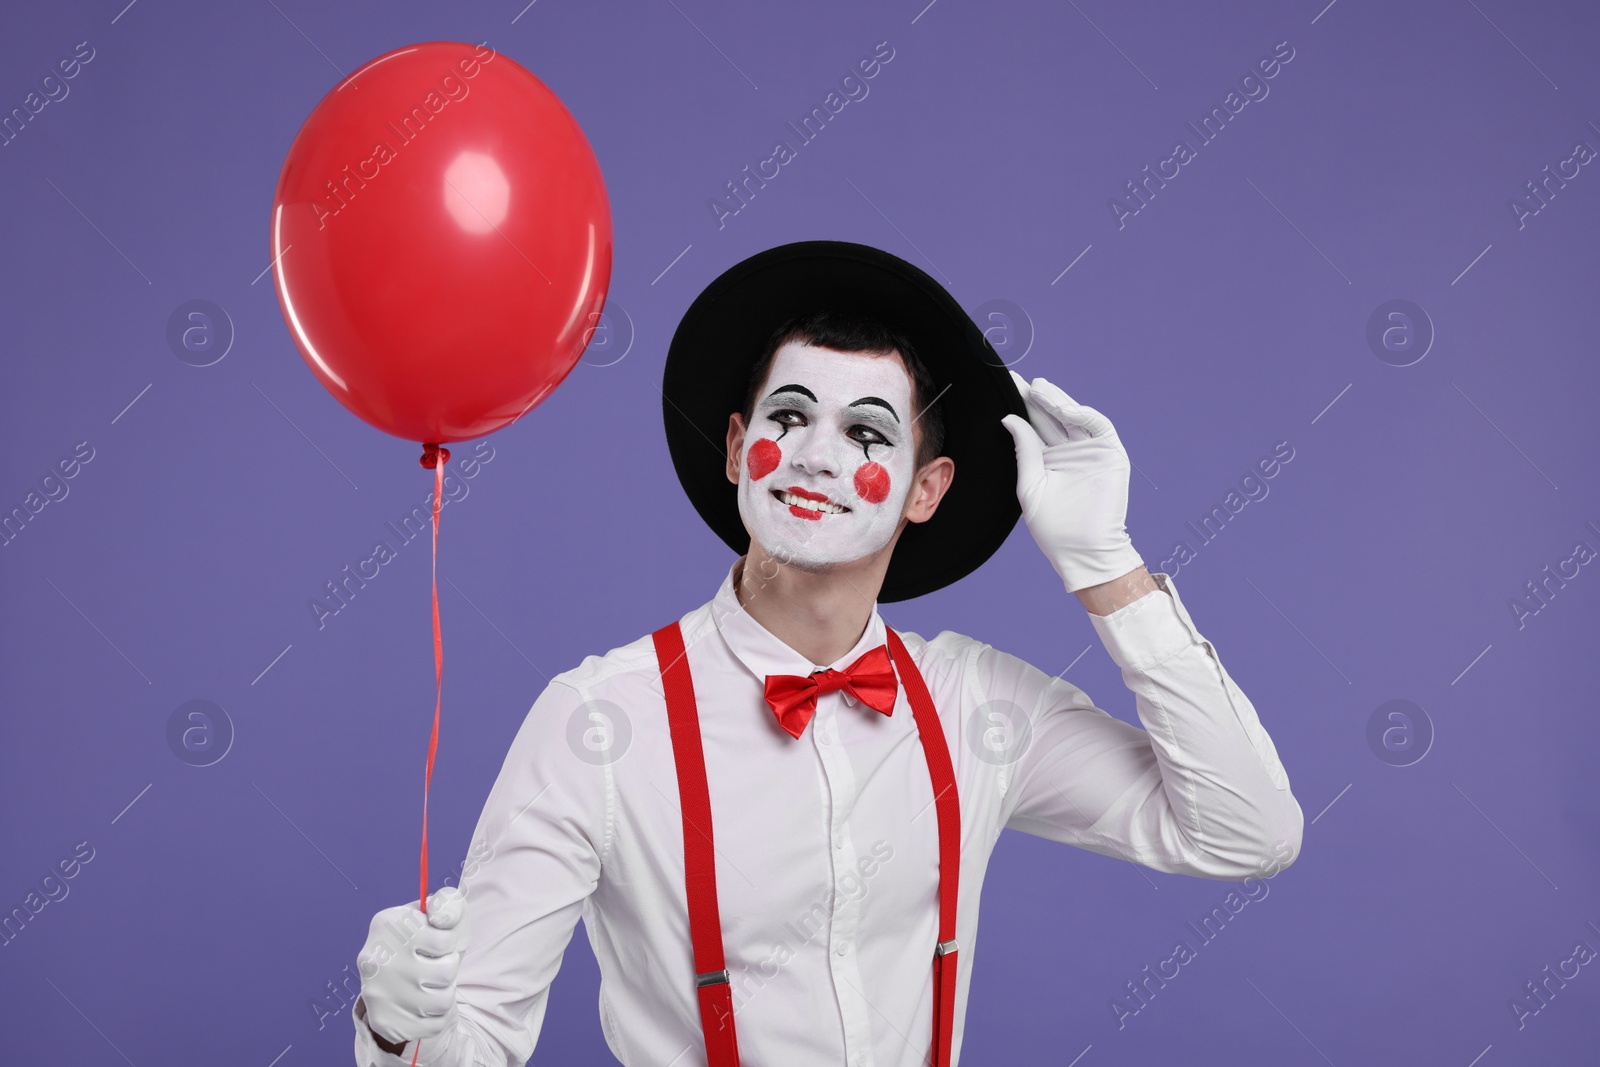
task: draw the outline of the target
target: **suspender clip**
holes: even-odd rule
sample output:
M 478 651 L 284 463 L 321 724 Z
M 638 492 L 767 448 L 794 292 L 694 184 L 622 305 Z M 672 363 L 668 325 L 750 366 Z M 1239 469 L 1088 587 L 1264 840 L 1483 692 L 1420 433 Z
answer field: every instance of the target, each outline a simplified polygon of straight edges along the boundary
M 695 984 L 697 988 L 718 984 L 731 984 L 731 978 L 730 971 L 726 968 L 718 971 L 701 973 L 696 974 Z
M 935 952 L 935 957 L 941 957 L 946 954 L 956 951 L 958 947 L 957 942 L 954 938 L 948 941 L 938 943 Z

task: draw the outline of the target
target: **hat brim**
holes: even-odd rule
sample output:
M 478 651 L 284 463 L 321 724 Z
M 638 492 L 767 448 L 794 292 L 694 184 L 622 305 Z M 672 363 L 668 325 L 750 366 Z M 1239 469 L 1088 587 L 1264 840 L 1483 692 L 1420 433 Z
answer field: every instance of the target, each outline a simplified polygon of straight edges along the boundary
M 735 553 L 746 553 L 750 540 L 739 513 L 736 486 L 727 479 L 725 441 L 730 414 L 742 409 L 750 373 L 774 329 L 795 316 L 828 309 L 872 315 L 905 335 L 933 377 L 945 423 L 944 454 L 953 460 L 956 472 L 949 490 L 930 520 L 907 525 L 894 550 L 878 600 L 891 603 L 935 591 L 973 572 L 1001 546 L 1019 518 L 1014 443 L 1000 420 L 1008 413 L 1026 418 L 1025 406 L 1001 358 L 953 297 L 923 270 L 882 250 L 850 242 L 805 240 L 766 250 L 733 266 L 709 284 L 684 314 L 668 350 L 662 387 L 665 428 L 671 458 L 684 489 L 703 520 Z

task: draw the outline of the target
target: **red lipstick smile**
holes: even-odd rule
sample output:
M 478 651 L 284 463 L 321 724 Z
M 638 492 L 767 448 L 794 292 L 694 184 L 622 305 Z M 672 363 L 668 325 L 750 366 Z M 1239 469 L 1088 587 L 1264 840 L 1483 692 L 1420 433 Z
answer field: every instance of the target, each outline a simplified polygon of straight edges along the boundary
M 819 521 L 826 515 L 847 513 L 850 509 L 829 499 L 826 495 L 807 490 L 798 486 L 792 486 L 783 490 L 771 490 L 773 497 L 787 505 L 790 513 L 796 517 L 811 521 Z

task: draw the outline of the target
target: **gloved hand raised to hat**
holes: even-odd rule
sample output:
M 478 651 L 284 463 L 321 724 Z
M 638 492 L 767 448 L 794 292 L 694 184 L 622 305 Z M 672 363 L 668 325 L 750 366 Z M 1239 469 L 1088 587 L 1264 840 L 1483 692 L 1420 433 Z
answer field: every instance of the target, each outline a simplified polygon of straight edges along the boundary
M 1071 592 L 1116 579 L 1140 567 L 1144 563 L 1125 529 L 1131 462 L 1110 420 L 1094 409 L 1078 403 L 1058 387 L 1040 377 L 1030 383 L 1012 371 L 1012 377 L 1026 404 L 1028 420 L 1010 414 L 1001 419 L 1014 441 L 1018 468 L 1017 496 L 1030 533 Z

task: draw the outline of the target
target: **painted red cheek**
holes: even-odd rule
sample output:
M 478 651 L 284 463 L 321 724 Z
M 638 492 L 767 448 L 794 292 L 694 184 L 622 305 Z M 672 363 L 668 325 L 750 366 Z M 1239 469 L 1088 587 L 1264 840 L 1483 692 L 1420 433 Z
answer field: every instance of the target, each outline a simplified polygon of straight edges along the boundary
M 760 480 L 773 472 L 777 467 L 781 459 L 781 449 L 772 439 L 762 438 L 752 444 L 747 453 L 747 469 L 752 480 Z
M 883 502 L 890 493 L 890 478 L 887 470 L 878 463 L 869 461 L 861 466 L 855 473 L 854 484 L 857 494 L 866 502 L 876 504 Z

